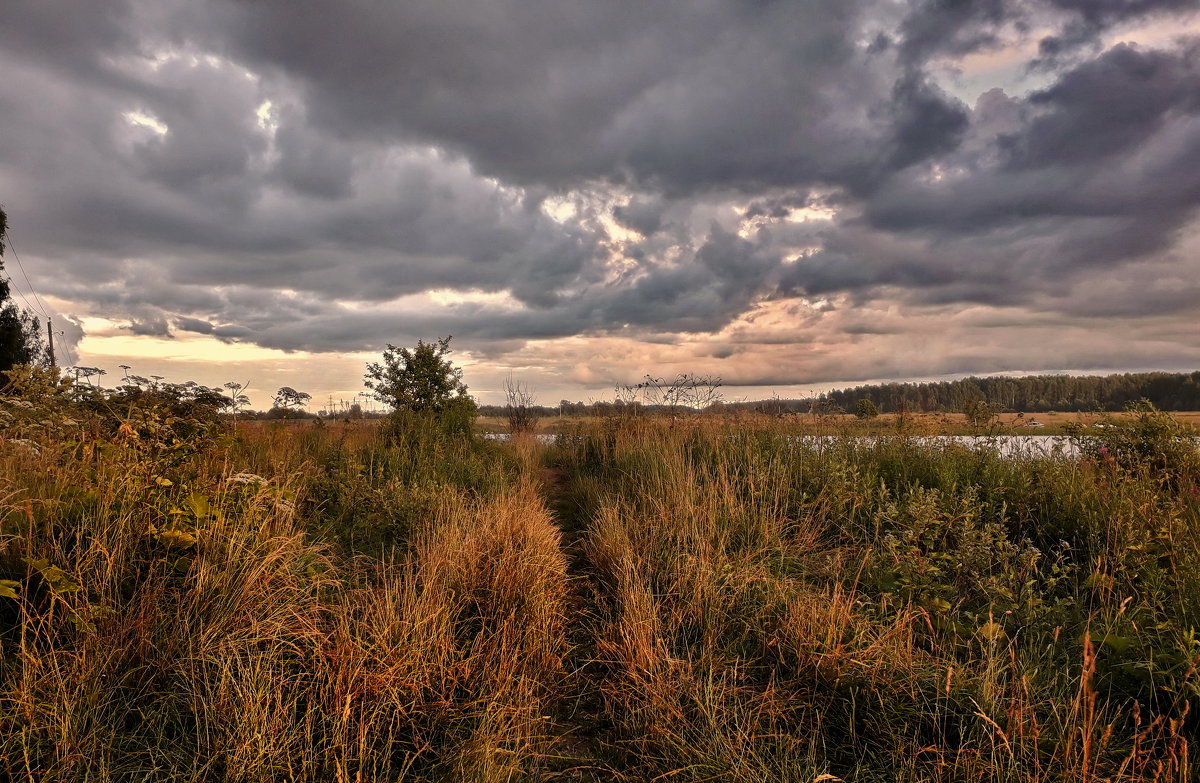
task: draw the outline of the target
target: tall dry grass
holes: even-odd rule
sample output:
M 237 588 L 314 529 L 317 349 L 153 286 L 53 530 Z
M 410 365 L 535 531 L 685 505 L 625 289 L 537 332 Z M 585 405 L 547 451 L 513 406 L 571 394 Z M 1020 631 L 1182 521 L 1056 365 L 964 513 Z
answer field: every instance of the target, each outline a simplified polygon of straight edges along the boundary
M 716 781 L 1186 781 L 1195 777 L 1200 607 L 1200 473 L 1169 430 L 1168 450 L 1134 431 L 1093 447 L 1085 460 L 1010 459 L 905 439 L 807 441 L 779 420 L 600 421 L 568 434 L 550 450 L 530 438 L 499 446 L 411 416 L 386 426 L 242 426 L 181 438 L 159 417 L 42 426 L 38 415 L 0 432 L 0 581 L 0 670 L 0 779 L 83 781 L 667 780 Z
M 527 487 L 501 488 L 487 495 L 446 486 L 429 517 L 409 524 L 410 537 L 384 557 L 349 556 L 338 543 L 314 538 L 307 492 L 321 474 L 311 446 L 293 434 L 265 430 L 239 446 L 217 444 L 180 463 L 145 451 L 131 437 L 87 444 L 45 441 L 39 453 L 0 446 L 1 577 L 19 583 L 18 598 L 0 599 L 0 777 L 15 780 L 186 780 L 293 781 L 437 779 L 496 781 L 519 779 L 551 753 L 554 737 L 547 719 L 565 676 L 567 572 L 557 530 L 536 493 Z M 351 461 L 363 456 L 366 441 L 330 445 Z M 248 455 L 264 458 L 252 466 L 267 476 L 247 476 Z M 374 454 L 379 465 L 409 458 Z
M 804 445 L 782 426 L 641 422 L 631 427 L 601 426 L 564 438 L 561 457 L 576 472 L 589 524 L 583 536 L 602 617 L 594 626 L 596 656 L 607 669 L 599 684 L 613 727 L 608 740 L 624 766 L 645 776 L 684 780 L 979 780 L 1012 781 L 1190 780 L 1195 739 L 1197 591 L 1200 507 L 1193 490 L 1176 492 L 1190 467 L 1170 481 L 1134 466 L 1019 460 L 901 440 Z

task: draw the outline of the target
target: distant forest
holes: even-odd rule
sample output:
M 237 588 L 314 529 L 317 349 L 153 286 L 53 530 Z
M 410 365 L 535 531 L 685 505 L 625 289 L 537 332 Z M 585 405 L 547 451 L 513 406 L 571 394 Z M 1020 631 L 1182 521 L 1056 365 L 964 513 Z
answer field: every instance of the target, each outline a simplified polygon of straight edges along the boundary
M 925 383 L 892 383 L 862 386 L 830 392 L 818 399 L 827 406 L 853 412 L 859 399 L 869 399 L 882 412 L 896 412 L 903 405 L 906 410 L 923 412 L 960 411 L 971 400 L 982 400 L 998 411 L 1044 412 L 1049 411 L 1120 411 L 1130 402 L 1145 398 L 1160 409 L 1169 411 L 1200 410 L 1200 371 L 1189 373 L 1130 373 L 1099 376 L 1044 375 L 1021 377 L 970 377 L 962 380 Z
M 1130 373 L 1101 376 L 1044 375 L 1020 377 L 972 377 L 953 381 L 867 385 L 832 391 L 815 398 L 717 402 L 704 409 L 709 412 L 741 410 L 772 414 L 854 412 L 860 399 L 869 399 L 881 413 L 895 413 L 902 408 L 909 412 L 960 412 L 970 401 L 983 400 L 996 411 L 1033 412 L 1064 411 L 1121 411 L 1128 403 L 1145 398 L 1162 411 L 1200 411 L 1200 371 L 1188 373 Z M 639 403 L 600 401 L 588 403 L 563 400 L 557 407 L 529 406 L 530 413 L 540 416 L 567 415 L 607 415 L 635 410 L 649 411 L 662 406 L 644 406 Z M 479 408 L 482 415 L 503 416 L 508 408 L 502 405 L 484 405 Z

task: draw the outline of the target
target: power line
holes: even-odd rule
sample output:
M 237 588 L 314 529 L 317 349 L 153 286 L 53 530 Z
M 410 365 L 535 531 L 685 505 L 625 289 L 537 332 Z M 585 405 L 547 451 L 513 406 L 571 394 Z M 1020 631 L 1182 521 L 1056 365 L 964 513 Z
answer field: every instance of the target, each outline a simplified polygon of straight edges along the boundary
M 25 270 L 13 243 L 11 238 L 11 234 L 6 230 L 4 236 L 15 260 L 35 300 L 39 304 L 37 309 L 44 318 L 51 318 L 32 284 Z M 23 293 L 21 298 L 25 299 Z M 25 300 L 28 305 L 29 300 Z M 30 309 L 34 309 L 31 305 Z
M 16 286 L 16 281 L 10 276 L 6 276 L 8 281 L 13 284 L 11 290 L 14 290 L 17 294 L 25 303 L 27 309 L 34 312 L 36 309 L 28 299 L 20 288 Z
M 52 318 L 44 304 L 38 295 L 21 261 L 11 238 L 11 233 L 5 229 L 3 236 L 32 295 L 38 306 L 35 308 L 9 275 L 9 281 L 15 283 L 13 287 L 29 309 L 39 313 L 49 322 Z M 61 350 L 69 360 L 69 365 L 75 365 L 77 360 L 71 348 L 65 343 L 59 346 Z
M 14 290 L 25 304 L 27 309 L 31 311 L 38 311 L 25 295 L 14 279 L 10 276 L 6 276 L 9 282 L 13 284 L 10 290 Z M 69 364 L 74 365 L 76 362 L 69 346 L 65 344 L 61 344 L 58 349 L 67 356 L 70 360 Z M 46 319 L 48 323 L 52 320 L 50 315 L 47 314 L 43 308 L 40 312 Z M 36 293 L 31 287 L 31 291 L 36 299 Z M 59 334 L 66 334 L 60 330 Z

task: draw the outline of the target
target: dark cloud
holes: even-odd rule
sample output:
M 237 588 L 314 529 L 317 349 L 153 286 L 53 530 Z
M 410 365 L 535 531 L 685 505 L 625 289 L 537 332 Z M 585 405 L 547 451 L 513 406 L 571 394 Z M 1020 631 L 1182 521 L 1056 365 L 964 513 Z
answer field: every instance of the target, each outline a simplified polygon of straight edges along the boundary
M 1200 3 L 1195 0 L 1048 0 L 1049 4 L 1056 9 L 1074 13 L 1089 24 L 1099 27 L 1154 14 L 1200 10 Z
M 621 225 L 645 236 L 649 236 L 657 232 L 662 225 L 663 213 L 665 206 L 661 198 L 653 198 L 639 197 L 631 200 L 628 204 L 615 206 L 613 210 L 613 218 Z
M 175 326 L 178 330 L 183 331 L 201 334 L 213 334 L 215 329 L 213 324 L 204 320 L 183 316 L 185 317 L 178 317 L 175 321 Z
M 167 337 L 173 330 L 291 350 L 354 350 L 411 337 L 454 332 L 491 357 L 533 339 L 588 335 L 700 334 L 721 330 L 764 303 L 797 296 L 850 306 L 881 299 L 929 308 L 1028 304 L 1065 317 L 1093 310 L 1079 291 L 1128 317 L 1186 308 L 1179 249 L 1200 207 L 1200 50 L 1195 43 L 1099 46 L 1105 32 L 1137 21 L 1188 20 L 1200 0 L 930 0 L 908 4 L 861 0 L 740 3 L 672 0 L 616 6 L 579 0 L 370 2 L 115 0 L 84 5 L 23 0 L 7 5 L 0 30 L 0 186 L 14 231 L 40 275 L 39 288 L 141 335 Z M 1012 83 L 969 96 L 955 79 L 970 54 L 1008 54 L 1049 28 L 1039 60 L 1015 64 Z M 859 337 L 900 333 L 859 321 L 840 330 Z M 431 305 L 427 292 L 448 290 L 447 305 Z M 745 352 L 716 349 L 710 357 L 741 360 Z M 1150 279 L 1128 286 L 1134 266 Z
M 1200 0 L 1047 0 L 1050 7 L 1068 14 L 1068 19 L 1057 34 L 1044 37 L 1039 43 L 1039 50 L 1045 60 L 1037 64 L 1052 63 L 1059 57 L 1083 45 L 1095 42 L 1106 29 L 1124 22 L 1200 10 Z
M 793 269 L 788 281 L 813 293 L 888 285 L 913 289 L 915 298 L 942 302 L 947 294 L 969 301 L 1009 302 L 1036 293 L 1059 290 L 1068 299 L 1072 281 L 1169 250 L 1200 207 L 1200 169 L 1189 162 L 1200 145 L 1200 62 L 1195 45 L 1165 52 L 1120 45 L 1061 74 L 1053 84 L 1018 100 L 995 91 L 982 95 L 960 146 L 938 158 L 937 169 L 921 169 L 892 176 L 865 202 L 858 228 L 847 223 L 820 251 Z
M 902 169 L 940 154 L 951 152 L 957 147 L 969 124 L 967 108 L 931 84 L 921 73 L 909 72 L 897 81 L 892 92 L 892 101 L 889 109 L 890 149 L 887 161 L 888 169 L 895 170 Z
M 133 9 L 129 3 L 118 0 L 81 4 L 66 0 L 12 0 L 4 5 L 4 24 L 0 26 L 0 48 L 24 59 L 42 61 L 57 69 L 91 71 L 98 65 L 103 53 L 123 50 L 135 52 L 140 44 Z
M 122 328 L 127 329 L 134 335 L 170 338 L 174 336 L 166 319 L 160 316 L 151 316 L 143 319 L 135 319 Z
M 264 121 L 275 125 L 274 138 L 276 158 L 269 178 L 272 183 L 300 194 L 330 200 L 352 197 L 355 172 L 355 146 L 341 139 L 316 133 L 309 125 L 303 106 L 274 106 L 264 114 Z
M 473 6 L 431 0 L 402 4 L 340 3 L 335 24 L 330 24 L 324 3 L 265 2 L 233 4 L 212 39 L 252 67 L 284 70 L 302 87 L 312 123 L 331 135 L 427 141 L 466 153 L 483 171 L 519 182 L 570 186 L 584 178 L 633 179 L 679 190 L 708 185 L 750 187 L 832 174 L 854 164 L 853 157 L 869 148 L 879 131 L 863 126 L 848 95 L 873 91 L 878 77 L 853 40 L 866 4 L 860 1 L 789 3 L 691 3 L 675 0 L 617 9 L 583 1 L 533 2 L 512 0 Z M 858 137 L 859 150 L 846 147 Z
M 1043 36 L 1039 42 L 1040 57 L 1030 64 L 1036 67 L 1051 67 L 1062 58 L 1084 45 L 1096 43 L 1102 34 L 1118 25 L 1192 13 L 1200 9 L 1200 0 L 1038 0 L 1027 2 L 1008 0 L 923 0 L 917 2 L 898 27 L 898 40 L 902 61 L 919 66 L 936 57 L 955 57 L 982 51 L 996 51 L 1011 43 L 1011 35 L 1028 36 L 1036 29 L 1048 27 L 1057 28 L 1053 34 Z M 877 51 L 886 50 L 892 39 L 885 35 L 872 46 Z
M 1092 164 L 1135 151 L 1172 119 L 1200 111 L 1200 47 L 1193 45 L 1177 52 L 1143 51 L 1123 43 L 1061 76 L 1055 84 L 1030 96 L 1029 104 L 1038 113 L 1020 135 L 1004 139 L 1012 168 L 1062 168 Z
M 960 55 L 999 45 L 998 28 L 1011 19 L 1021 14 L 1020 4 L 1005 0 L 926 0 L 918 2 L 899 27 L 902 55 L 906 62 L 921 65 L 933 55 Z

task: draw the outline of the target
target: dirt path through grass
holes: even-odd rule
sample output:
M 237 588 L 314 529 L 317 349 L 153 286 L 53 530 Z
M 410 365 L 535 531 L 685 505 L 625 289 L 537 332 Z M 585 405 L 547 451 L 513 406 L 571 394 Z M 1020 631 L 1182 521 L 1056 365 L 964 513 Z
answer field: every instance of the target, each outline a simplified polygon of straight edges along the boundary
M 611 731 L 600 694 L 600 679 L 603 675 L 602 666 L 595 661 L 595 630 L 593 626 L 597 617 L 593 576 L 582 543 L 586 525 L 586 513 L 570 473 L 559 465 L 545 463 L 553 457 L 544 445 L 537 446 L 537 460 L 524 460 L 524 468 L 534 480 L 540 496 L 562 533 L 562 545 L 568 559 L 572 588 L 570 599 L 574 621 L 569 631 L 572 649 L 567 665 L 567 683 L 554 720 L 560 759 L 547 759 L 542 774 L 545 780 L 587 783 L 625 780 L 624 776 L 605 760 L 613 755 L 603 739 Z

